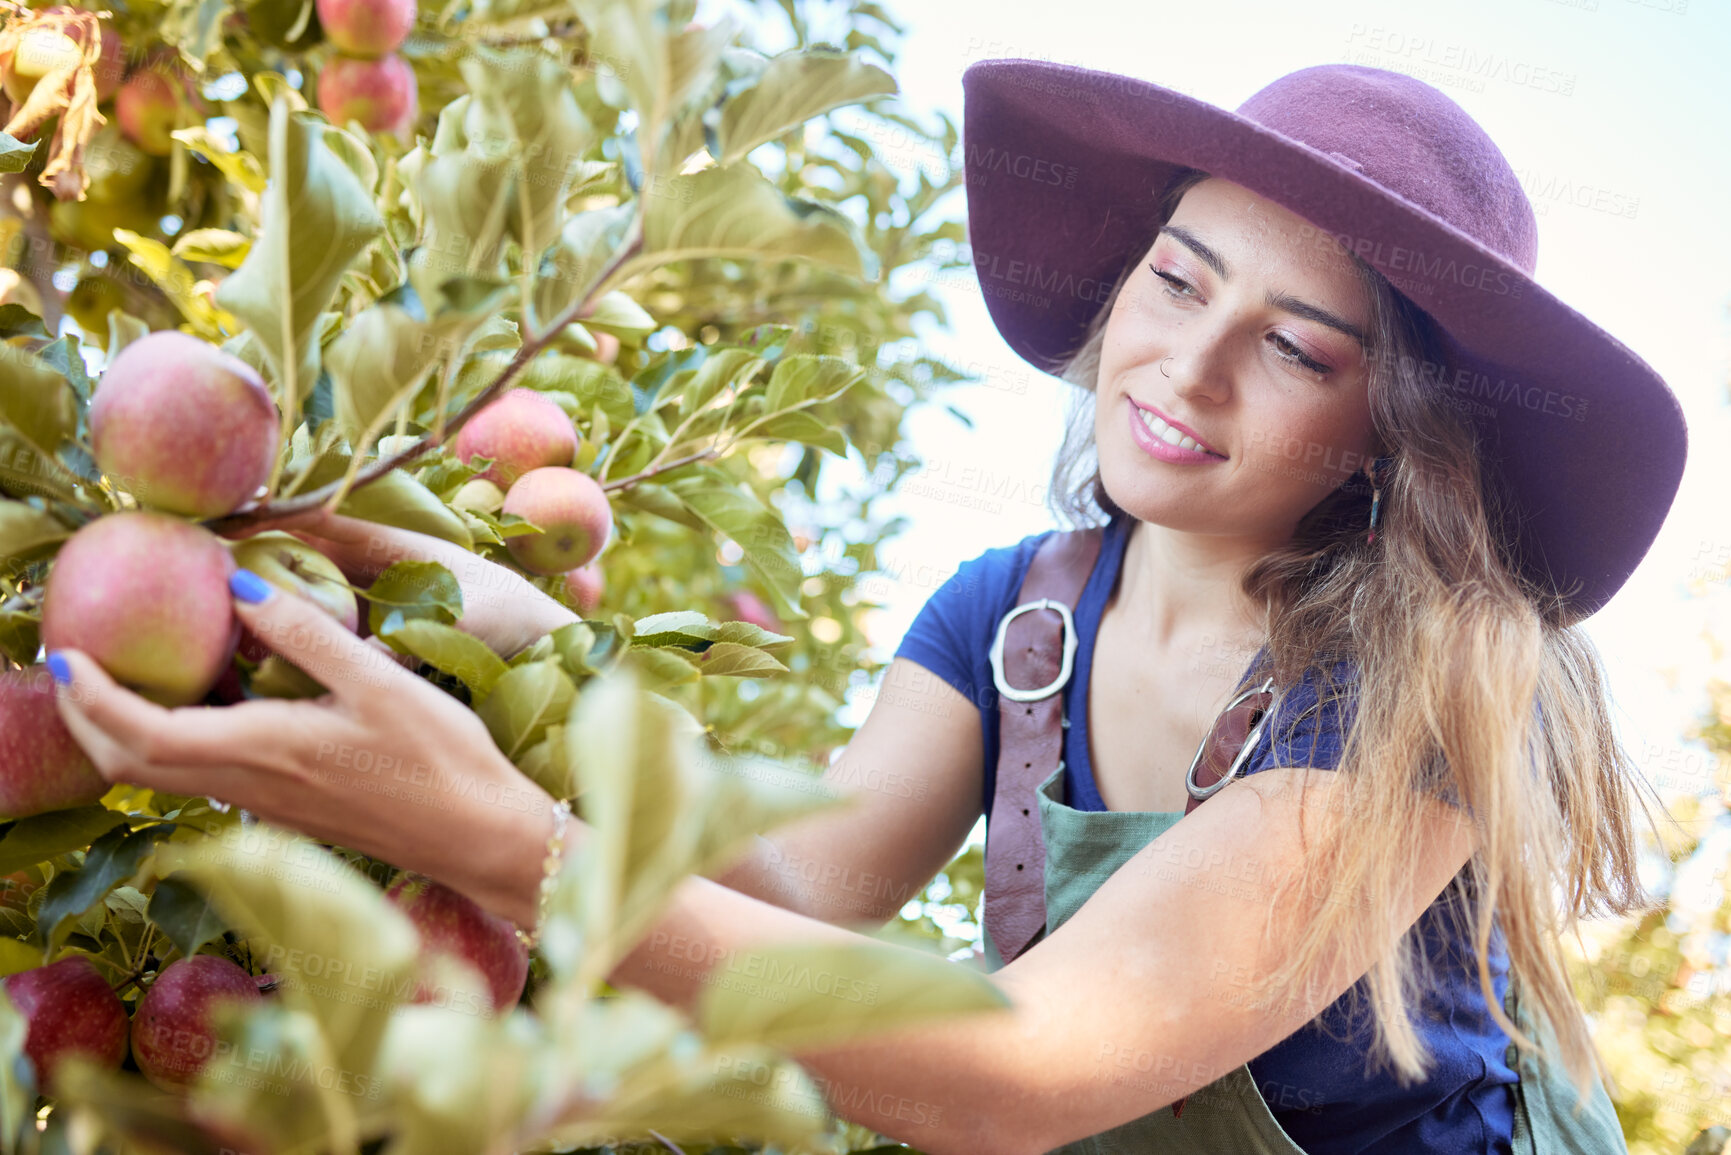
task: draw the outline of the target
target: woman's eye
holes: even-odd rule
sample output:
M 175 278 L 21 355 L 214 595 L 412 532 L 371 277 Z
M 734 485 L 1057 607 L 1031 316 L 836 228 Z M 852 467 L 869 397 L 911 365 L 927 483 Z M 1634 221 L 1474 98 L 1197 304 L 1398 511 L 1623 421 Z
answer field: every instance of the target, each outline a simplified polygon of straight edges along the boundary
M 1149 268 L 1158 277 L 1168 284 L 1164 291 L 1176 298 L 1183 299 L 1183 293 L 1174 292 L 1171 286 L 1176 286 L 1194 294 L 1194 290 L 1183 280 L 1175 276 L 1161 271 L 1150 264 Z
M 1277 349 L 1281 350 L 1282 357 L 1318 375 L 1325 375 L 1330 372 L 1330 368 L 1305 355 L 1300 348 L 1288 339 L 1277 334 L 1273 336 Z

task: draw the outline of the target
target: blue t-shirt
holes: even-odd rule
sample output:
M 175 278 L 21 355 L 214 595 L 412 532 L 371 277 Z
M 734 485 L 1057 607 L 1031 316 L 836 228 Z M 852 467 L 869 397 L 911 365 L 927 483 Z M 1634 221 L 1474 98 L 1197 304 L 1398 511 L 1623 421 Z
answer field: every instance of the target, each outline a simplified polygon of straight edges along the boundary
M 1439 986 L 1414 1010 L 1414 1022 L 1432 1058 L 1427 1080 L 1403 1087 L 1386 1064 L 1368 1069 L 1373 1025 L 1362 979 L 1358 1012 L 1348 1014 L 1350 992 L 1292 1035 L 1247 1064 L 1276 1120 L 1308 1155 L 1341 1155 L 1369 1151 L 1509 1152 L 1512 1148 L 1515 1071 L 1508 1062 L 1509 1038 L 1490 1016 L 1479 988 L 1470 939 L 1454 932 L 1444 893 L 1419 919 L 1420 942 L 1433 965 Z M 1017 595 L 1033 555 L 1053 529 L 967 561 L 925 604 L 895 652 L 939 676 L 978 707 L 985 755 L 981 814 L 989 814 L 998 757 L 998 696 L 987 655 L 1000 618 L 1017 604 Z M 1096 788 L 1088 750 L 1087 703 L 1095 639 L 1106 602 L 1116 586 L 1132 518 L 1121 514 L 1105 530 L 1098 561 L 1073 611 L 1078 644 L 1065 694 L 1064 797 L 1078 811 L 1106 810 Z M 1320 682 L 1314 671 L 1281 695 L 1244 773 L 1280 766 L 1335 768 L 1353 714 L 1346 694 L 1318 702 Z M 1498 1000 L 1506 994 L 1508 966 L 1505 944 L 1498 928 L 1491 939 L 1490 968 Z M 1352 665 L 1343 661 L 1331 671 L 1335 683 L 1351 687 Z

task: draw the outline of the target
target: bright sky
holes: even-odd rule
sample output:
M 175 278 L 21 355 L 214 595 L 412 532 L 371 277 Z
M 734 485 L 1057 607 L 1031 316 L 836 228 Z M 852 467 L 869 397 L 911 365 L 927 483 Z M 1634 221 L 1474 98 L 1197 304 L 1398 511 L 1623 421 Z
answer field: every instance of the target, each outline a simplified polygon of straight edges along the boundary
M 1662 374 L 1680 398 L 1690 429 L 1691 454 L 1681 489 L 1662 533 L 1628 584 L 1587 626 L 1605 658 L 1626 741 L 1637 758 L 1675 783 L 1692 764 L 1698 783 L 1705 762 L 1681 740 L 1685 726 L 1704 709 L 1707 678 L 1731 675 L 1700 637 L 1709 615 L 1726 613 L 1715 597 L 1690 597 L 1689 580 L 1731 556 L 1727 443 L 1727 303 L 1731 301 L 1731 151 L 1722 146 L 1731 108 L 1731 5 L 1719 0 L 1460 0 L 1444 5 L 1310 0 L 1299 9 L 1269 0 L 1153 5 L 1074 0 L 1062 6 L 994 0 L 890 6 L 909 26 L 897 71 L 906 102 L 921 116 L 940 108 L 961 126 L 962 71 L 980 58 L 1031 57 L 1133 75 L 1231 109 L 1275 77 L 1326 61 L 1363 63 L 1412 73 L 1442 88 L 1487 129 L 1521 177 L 1539 217 L 1538 281 L 1639 354 Z M 925 351 L 987 378 L 987 384 L 952 388 L 942 398 L 973 420 L 972 430 L 936 405 L 908 423 L 913 445 L 928 464 L 893 505 L 912 525 L 881 552 L 898 580 L 872 582 L 871 596 L 888 604 L 870 623 L 871 637 L 886 659 L 934 588 L 963 561 L 1054 526 L 1042 497 L 1059 439 L 1065 386 L 1016 358 L 994 329 L 970 273 L 931 286 L 948 307 L 954 331 L 929 333 Z M 1505 76 L 1543 69 L 1574 78 L 1570 95 L 1472 75 L 1450 63 L 1466 55 L 1506 58 Z M 944 161 L 885 140 L 885 161 L 909 174 Z M 1621 216 L 1591 207 L 1596 189 L 1612 194 L 1598 202 L 1624 208 Z M 966 206 L 959 188 L 948 203 L 960 217 Z M 1586 205 L 1556 196 L 1572 186 Z

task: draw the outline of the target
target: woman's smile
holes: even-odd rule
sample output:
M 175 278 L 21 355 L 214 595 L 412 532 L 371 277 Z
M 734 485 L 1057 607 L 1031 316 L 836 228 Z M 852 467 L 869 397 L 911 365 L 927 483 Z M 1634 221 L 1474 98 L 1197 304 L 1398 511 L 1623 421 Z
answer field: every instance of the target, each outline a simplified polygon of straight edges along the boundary
M 1131 432 L 1138 445 L 1147 453 L 1162 460 L 1186 464 L 1204 464 L 1225 461 L 1228 457 L 1215 451 L 1186 427 L 1168 419 L 1153 407 L 1140 405 L 1127 395 Z

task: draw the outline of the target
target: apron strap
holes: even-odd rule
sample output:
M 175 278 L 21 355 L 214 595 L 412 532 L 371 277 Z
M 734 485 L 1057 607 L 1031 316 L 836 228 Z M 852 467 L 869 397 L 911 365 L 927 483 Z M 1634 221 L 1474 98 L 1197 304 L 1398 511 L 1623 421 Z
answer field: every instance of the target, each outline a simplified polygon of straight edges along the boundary
M 1045 926 L 1045 850 L 1036 798 L 1038 786 L 1063 760 L 1063 686 L 1069 680 L 1076 643 L 1071 613 L 1098 559 L 1105 527 L 1094 528 L 1050 534 L 1033 556 L 1019 591 L 1017 605 L 1001 619 L 992 649 L 994 675 L 999 687 L 999 753 L 984 856 L 984 904 L 986 929 L 1005 964 L 1027 949 Z

